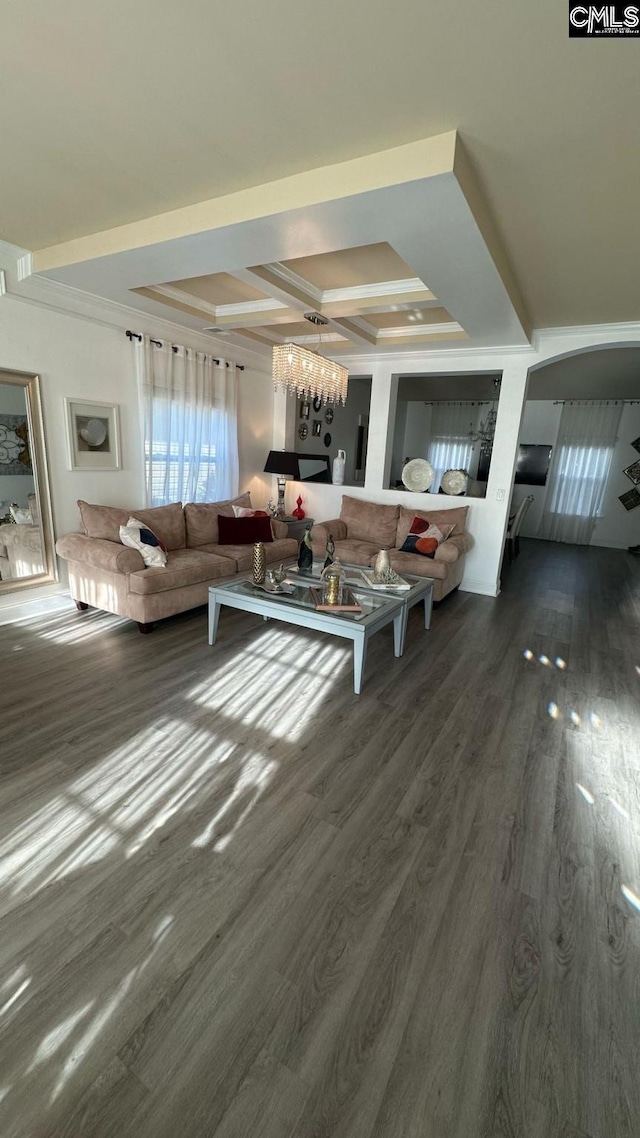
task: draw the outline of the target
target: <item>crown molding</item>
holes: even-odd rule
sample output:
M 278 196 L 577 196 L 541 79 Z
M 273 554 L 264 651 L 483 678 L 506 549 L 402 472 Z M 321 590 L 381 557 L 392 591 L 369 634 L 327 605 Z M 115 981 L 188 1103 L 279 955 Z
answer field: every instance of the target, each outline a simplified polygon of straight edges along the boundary
M 415 324 L 400 327 L 377 329 L 377 336 L 380 341 L 396 339 L 409 336 L 416 339 L 429 339 L 436 338 L 449 333 L 465 333 L 459 322 L 451 321 L 446 323 L 422 324 Z
M 429 293 L 430 299 L 435 299 L 431 290 L 424 284 L 420 278 L 411 278 L 402 280 L 382 282 L 365 285 L 329 289 L 321 292 L 321 304 L 350 301 L 365 300 L 375 298 L 392 298 L 398 295 L 421 293 Z
M 33 268 L 33 258 L 31 252 L 27 252 L 17 259 L 17 275 L 20 282 L 24 281 L 32 276 Z
M 349 368 L 351 374 L 368 374 L 373 366 L 384 365 L 393 373 L 404 374 L 414 368 L 418 370 L 433 370 L 431 366 L 432 362 L 445 363 L 449 366 L 443 370 L 458 370 L 461 360 L 467 366 L 472 366 L 473 361 L 481 361 L 481 367 L 490 373 L 501 369 L 504 359 L 515 358 L 527 360 L 536 358 L 536 354 L 531 347 L 509 345 L 509 346 L 482 347 L 462 346 L 463 341 L 451 341 L 451 348 L 427 349 L 421 347 L 394 355 L 393 350 L 397 351 L 397 346 L 391 344 L 386 352 L 373 352 L 369 354 L 333 354 L 330 356 Z
M 267 312 L 284 310 L 288 307 L 285 303 L 272 298 L 216 305 L 184 290 L 168 285 L 148 285 L 147 291 L 161 298 L 166 298 L 197 309 L 214 321 L 223 317 L 251 315 Z
M 603 337 L 607 339 L 617 339 L 630 337 L 633 341 L 640 338 L 640 321 L 629 321 L 616 323 L 544 328 L 534 330 L 532 334 L 532 344 L 536 351 L 540 351 L 543 342 L 564 339 L 581 339 L 587 341 Z
M 93 323 L 123 330 L 130 328 L 135 331 L 182 343 L 187 340 L 190 345 L 208 353 L 214 352 L 229 359 L 229 348 L 234 347 L 234 363 L 240 363 L 259 371 L 270 372 L 270 362 L 265 353 L 240 346 L 228 337 L 220 337 L 148 313 L 143 310 L 85 292 L 53 280 L 35 275 L 13 285 L 10 280 L 6 295 L 15 300 L 41 307 Z
M 322 302 L 323 292 L 304 278 L 300 276 L 279 262 L 271 262 L 257 268 L 263 268 L 285 284 L 304 295 L 308 296 L 314 300 L 316 308 L 320 306 Z

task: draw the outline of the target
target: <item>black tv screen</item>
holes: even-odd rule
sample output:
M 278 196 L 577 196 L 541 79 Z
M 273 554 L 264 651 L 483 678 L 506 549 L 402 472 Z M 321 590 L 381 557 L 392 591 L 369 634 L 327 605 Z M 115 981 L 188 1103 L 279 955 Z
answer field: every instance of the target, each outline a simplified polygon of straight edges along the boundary
M 543 486 L 546 482 L 552 453 L 552 446 L 543 444 L 519 444 L 515 478 L 515 483 L 519 484 Z

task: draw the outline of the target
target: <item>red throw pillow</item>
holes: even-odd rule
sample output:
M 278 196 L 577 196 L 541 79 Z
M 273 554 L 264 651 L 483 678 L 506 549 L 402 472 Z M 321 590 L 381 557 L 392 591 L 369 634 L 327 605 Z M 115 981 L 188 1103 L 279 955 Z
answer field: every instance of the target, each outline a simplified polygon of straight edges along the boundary
M 237 545 L 252 544 L 256 542 L 271 543 L 273 540 L 269 516 L 257 517 L 259 516 L 236 518 L 218 515 L 218 523 L 219 545 Z

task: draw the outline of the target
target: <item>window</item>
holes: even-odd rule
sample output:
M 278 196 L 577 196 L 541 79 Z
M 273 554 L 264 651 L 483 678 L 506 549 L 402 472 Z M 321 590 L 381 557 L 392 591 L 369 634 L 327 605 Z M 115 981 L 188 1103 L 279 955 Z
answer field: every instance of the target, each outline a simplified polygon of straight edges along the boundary
M 216 501 L 218 486 L 218 477 L 215 440 L 217 433 L 216 418 L 219 413 L 214 410 L 200 411 L 201 424 L 194 436 L 190 434 L 185 420 L 193 417 L 190 413 L 174 405 L 168 409 L 166 401 L 156 400 L 153 407 L 154 425 L 152 450 L 148 440 L 145 444 L 146 479 L 151 491 L 151 505 L 155 506 L 174 501 Z
M 559 449 L 557 473 L 558 483 L 557 499 L 554 506 L 555 512 L 562 515 L 576 517 L 595 517 L 600 515 L 606 482 L 613 454 L 613 446 L 563 445 Z
M 183 347 L 150 340 L 146 335 L 137 348 L 138 376 L 143 421 L 146 499 L 148 505 L 157 506 L 171 502 L 203 502 L 231 498 L 238 492 L 237 373 L 235 365 Z

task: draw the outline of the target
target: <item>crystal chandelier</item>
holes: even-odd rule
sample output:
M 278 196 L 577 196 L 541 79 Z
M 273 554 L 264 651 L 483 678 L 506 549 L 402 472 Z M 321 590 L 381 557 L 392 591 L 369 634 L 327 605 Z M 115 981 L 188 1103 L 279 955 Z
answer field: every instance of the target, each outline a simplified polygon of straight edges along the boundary
M 312 399 L 318 397 L 324 403 L 345 404 L 347 396 L 348 378 L 348 370 L 339 364 L 301 346 L 291 343 L 273 346 L 273 382 L 276 390 L 280 387 L 291 394 Z M 304 315 L 312 324 L 323 325 L 328 323 L 327 319 L 315 313 L 309 313 Z

